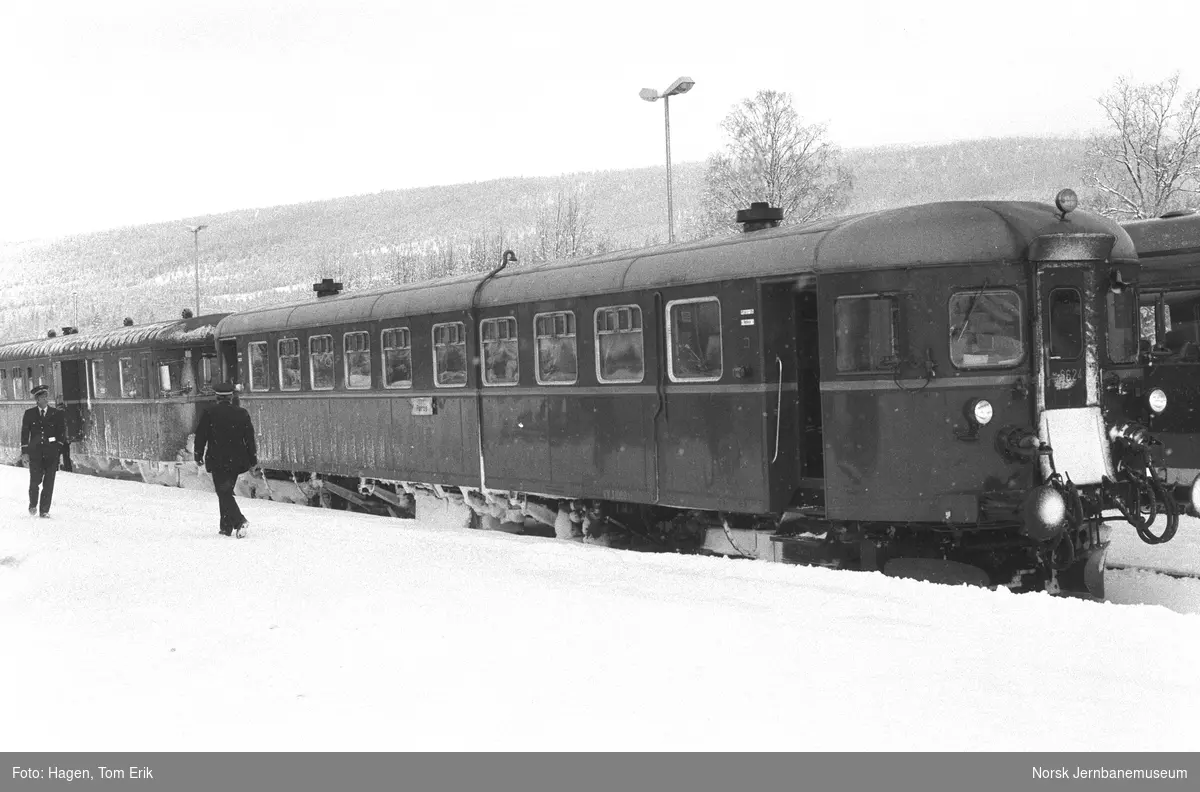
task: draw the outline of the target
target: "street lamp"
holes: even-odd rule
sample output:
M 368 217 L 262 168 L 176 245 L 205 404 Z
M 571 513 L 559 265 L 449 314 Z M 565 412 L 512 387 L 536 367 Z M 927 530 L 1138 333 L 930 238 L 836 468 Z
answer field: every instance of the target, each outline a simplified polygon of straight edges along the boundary
M 194 226 L 185 226 L 194 234 L 194 260 L 196 307 L 195 315 L 200 317 L 200 292 L 198 266 L 198 235 L 200 231 L 209 227 L 205 224 Z
M 675 242 L 673 215 L 673 203 L 671 165 L 670 142 L 669 97 L 687 92 L 696 84 L 690 77 L 679 77 L 661 94 L 653 89 L 645 88 L 638 92 L 641 98 L 651 103 L 662 97 L 664 101 L 666 148 L 667 198 L 669 241 Z

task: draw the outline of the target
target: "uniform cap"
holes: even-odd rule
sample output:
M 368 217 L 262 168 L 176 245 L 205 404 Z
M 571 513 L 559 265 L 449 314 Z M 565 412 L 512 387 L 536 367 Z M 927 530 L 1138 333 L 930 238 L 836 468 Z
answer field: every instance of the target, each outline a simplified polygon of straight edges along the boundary
M 48 385 L 40 384 L 33 387 L 31 392 L 35 398 L 40 395 L 48 393 Z
M 222 382 L 215 385 L 213 389 L 217 396 L 231 396 L 234 392 L 234 386 L 230 383 L 226 382 Z

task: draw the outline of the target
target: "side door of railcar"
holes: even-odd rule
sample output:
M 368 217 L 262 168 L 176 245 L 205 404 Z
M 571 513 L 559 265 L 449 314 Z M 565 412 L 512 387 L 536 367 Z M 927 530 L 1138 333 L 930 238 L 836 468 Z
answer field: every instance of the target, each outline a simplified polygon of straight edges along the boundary
M 662 295 L 666 382 L 659 380 L 663 403 L 656 416 L 659 498 L 661 503 L 755 513 L 767 509 L 768 489 L 763 462 L 766 456 L 763 433 L 763 389 L 753 369 L 759 365 L 760 331 L 758 324 L 742 324 L 743 310 L 755 310 L 758 304 L 757 285 L 749 281 L 730 281 L 677 288 Z
M 777 513 L 788 507 L 799 489 L 819 500 L 823 489 L 823 437 L 821 413 L 817 306 L 815 276 L 762 284 L 759 317 L 763 342 L 762 380 L 766 386 L 765 401 L 763 405 L 766 459 L 772 511 Z M 805 505 L 815 505 L 802 498 Z

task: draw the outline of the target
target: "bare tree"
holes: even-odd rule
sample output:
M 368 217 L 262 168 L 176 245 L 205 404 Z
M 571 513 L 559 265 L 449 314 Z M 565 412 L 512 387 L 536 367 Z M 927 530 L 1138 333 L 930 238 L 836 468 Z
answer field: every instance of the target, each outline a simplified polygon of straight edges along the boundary
M 827 127 L 823 124 L 805 124 L 794 108 L 790 95 L 770 90 L 764 90 L 738 104 L 721 124 L 729 140 L 723 152 L 711 156 L 707 163 L 703 216 L 697 224 L 702 231 L 711 233 L 735 229 L 735 212 L 749 207 L 752 202 L 764 201 L 784 210 L 784 223 L 801 223 L 825 216 L 844 206 L 852 189 L 853 180 L 849 169 L 840 164 L 840 150 L 827 139 Z
M 592 204 L 585 196 L 582 188 L 577 185 L 570 187 L 560 186 L 553 196 L 546 195 L 539 204 L 535 213 L 534 236 L 530 258 L 535 262 L 590 255 L 603 252 L 611 247 L 607 239 L 601 236 L 592 219 Z
M 1160 83 L 1134 84 L 1122 78 L 1098 100 L 1109 122 L 1109 130 L 1090 139 L 1088 178 L 1096 189 L 1089 203 L 1100 213 L 1124 219 L 1137 219 L 1154 217 L 1194 202 L 1200 188 L 1200 89 L 1181 94 L 1179 83 L 1180 77 L 1177 73 Z

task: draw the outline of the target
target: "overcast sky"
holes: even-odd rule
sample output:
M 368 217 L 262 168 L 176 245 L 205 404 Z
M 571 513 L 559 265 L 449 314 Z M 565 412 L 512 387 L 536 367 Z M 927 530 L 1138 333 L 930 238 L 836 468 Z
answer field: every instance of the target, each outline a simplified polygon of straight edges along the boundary
M 611 0 L 584 5 L 553 0 L 436 3 L 374 0 L 210 0 L 182 3 L 171 0 L 60 1 L 0 4 L 0 151 L 5 159 L 0 190 L 0 241 L 182 218 L 201 214 L 418 186 L 660 165 L 664 159 L 662 102 L 648 104 L 637 97 L 643 86 L 661 90 L 682 74 L 695 79 L 695 89 L 671 103 L 673 161 L 700 161 L 721 146 L 720 121 L 738 101 L 765 87 L 791 93 L 805 120 L 828 122 L 831 139 L 845 147 L 944 141 L 992 136 L 1084 133 L 1101 122 L 1095 99 L 1121 75 L 1143 82 L 1160 80 L 1181 69 L 1188 88 L 1200 83 L 1200 64 L 1188 68 L 1200 11 L 1196 0 L 1157 0 L 1150 15 L 1113 0 L 1009 0 L 1005 2 L 783 2 L 768 4 Z M 1171 43 L 1172 30 L 1193 40 Z

